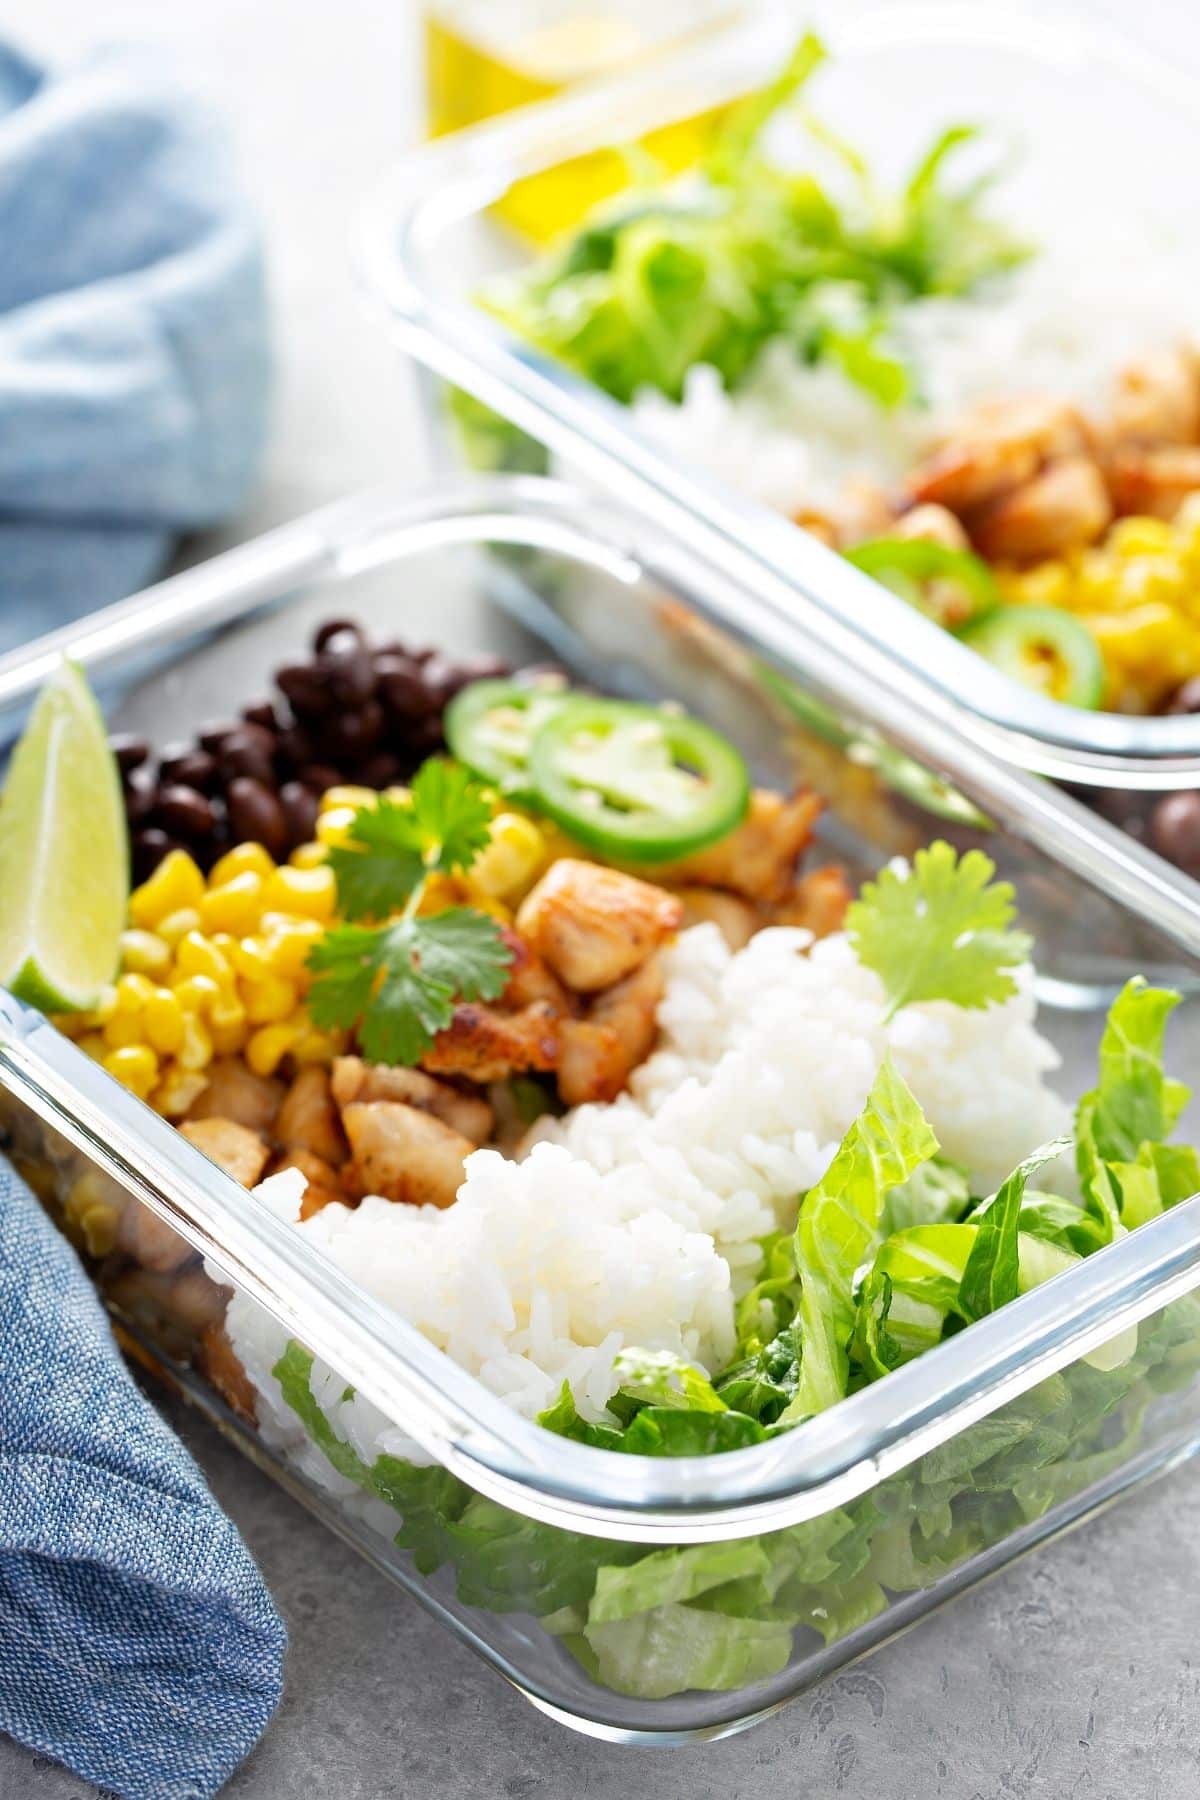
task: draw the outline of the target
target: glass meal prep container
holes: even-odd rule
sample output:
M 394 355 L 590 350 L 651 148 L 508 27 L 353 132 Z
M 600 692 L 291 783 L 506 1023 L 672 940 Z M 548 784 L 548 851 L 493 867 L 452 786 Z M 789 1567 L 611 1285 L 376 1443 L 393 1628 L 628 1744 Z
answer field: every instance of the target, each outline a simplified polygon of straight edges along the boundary
M 554 1718 L 602 1738 L 641 1743 L 721 1736 L 762 1716 L 1008 1561 L 1200 1447 L 1200 1196 L 1190 1199 L 798 1428 L 748 1450 L 670 1460 L 617 1455 L 558 1437 L 518 1414 L 355 1282 L 28 1006 L 0 993 L 0 1134 L 18 1166 L 78 1245 L 87 1208 L 132 1209 L 141 1229 L 98 1244 L 88 1261 L 126 1348 L 178 1386 L 248 1454 Z M 879 681 L 881 653 L 815 601 L 781 605 L 739 588 L 652 524 L 535 478 L 489 477 L 407 498 L 365 495 L 305 519 L 0 660 L 0 720 L 12 728 L 63 652 L 85 665 L 113 724 L 161 743 L 249 695 L 330 614 L 452 649 L 558 662 L 610 693 L 676 699 L 735 739 L 764 783 L 809 779 L 829 800 L 820 844 L 858 876 L 936 836 L 983 845 L 1016 887 L 1022 923 L 1037 936 L 1042 1028 L 1063 1055 L 1062 1091 L 1076 1095 L 1091 1077 L 1105 1002 L 1135 969 L 1187 990 L 1173 1039 L 1179 1075 L 1200 1079 L 1200 904 L 1193 884 L 1069 797 L 990 756 L 938 689 L 905 677 L 895 693 Z M 571 1636 L 598 1576 L 656 1556 L 691 1574 L 676 1596 L 758 1580 L 762 1589 L 721 1658 L 699 1656 L 696 1688 L 630 1696 L 631 1668 L 587 1659 Z M 295 1418 L 238 1416 L 219 1396 L 200 1332 L 223 1315 L 231 1296 L 301 1385 Z M 397 1484 L 324 1423 L 311 1396 L 354 1392 L 422 1465 Z M 779 1567 L 801 1585 L 803 1626 L 779 1623 L 762 1570 Z M 716 1615 L 683 1607 L 692 1626 Z M 1125 1333 L 1121 1360 L 1105 1351 Z
M 887 649 L 894 666 L 915 670 L 971 712 L 977 737 L 997 756 L 1095 795 L 1100 806 L 1142 836 L 1156 793 L 1200 788 L 1200 716 L 1140 717 L 1072 708 L 1013 680 L 790 521 L 656 445 L 616 401 L 503 327 L 477 303 L 482 282 L 525 264 L 533 251 L 497 222 L 505 204 L 534 178 L 569 170 L 602 145 L 635 144 L 675 121 L 712 119 L 777 74 L 804 25 L 802 14 L 773 10 L 646 73 L 544 103 L 425 147 L 398 164 L 366 201 L 355 238 L 363 284 L 419 366 L 434 442 L 452 464 L 568 471 L 637 507 L 730 577 L 786 608 L 799 594 Z M 860 150 L 885 181 L 908 167 L 936 130 L 963 120 L 983 122 L 1022 150 L 1005 179 L 1003 214 L 1044 242 L 1080 194 L 1103 194 L 1108 218 L 1134 217 L 1172 244 L 1188 214 L 1187 172 L 1195 159 L 1196 82 L 1096 23 L 1053 8 L 982 8 L 964 0 L 931 3 L 843 9 L 816 20 L 831 57 L 818 73 L 813 105 L 822 122 Z

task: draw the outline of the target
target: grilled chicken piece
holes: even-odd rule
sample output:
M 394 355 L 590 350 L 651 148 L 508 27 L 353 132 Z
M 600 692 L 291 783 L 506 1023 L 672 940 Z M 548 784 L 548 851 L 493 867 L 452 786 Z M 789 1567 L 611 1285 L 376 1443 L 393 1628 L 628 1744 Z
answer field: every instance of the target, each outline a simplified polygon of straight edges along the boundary
M 639 878 L 596 864 L 565 858 L 555 862 L 523 902 L 517 917 L 517 929 L 568 987 L 583 994 L 608 987 L 639 966 L 681 922 L 683 906 L 676 896 Z
M 1050 463 L 1032 479 L 971 518 L 970 529 L 975 546 L 987 560 L 1024 562 L 1056 556 L 1097 541 L 1112 519 L 1112 506 L 1102 473 L 1096 461 L 1082 454 Z
M 493 1109 L 482 1097 L 464 1092 L 417 1069 L 369 1064 L 357 1057 L 343 1056 L 335 1059 L 332 1074 L 332 1091 L 334 1099 L 341 1108 L 357 1101 L 392 1100 L 416 1107 L 437 1117 L 477 1145 L 488 1141 L 493 1127 Z
M 844 871 L 839 865 L 828 865 L 812 871 L 797 881 L 791 894 L 770 911 L 770 924 L 802 927 L 811 931 L 818 939 L 841 929 L 853 894 Z
M 1194 445 L 1200 436 L 1200 381 L 1194 356 L 1180 345 L 1146 355 L 1125 366 L 1118 375 L 1113 396 L 1111 432 L 1114 449 L 1126 446 Z
M 341 1186 L 338 1170 L 312 1151 L 301 1148 L 281 1151 L 278 1156 L 272 1159 L 266 1173 L 272 1175 L 296 1168 L 304 1177 L 307 1185 L 301 1200 L 299 1215 L 300 1220 L 307 1219 L 330 1203 L 346 1203 L 347 1196 Z
M 105 1284 L 105 1294 L 113 1307 L 144 1327 L 148 1336 L 172 1354 L 187 1355 L 199 1335 L 224 1318 L 230 1290 L 211 1281 L 198 1257 L 195 1262 L 173 1273 L 135 1267 L 127 1269 Z
M 969 549 L 969 539 L 958 518 L 945 505 L 927 503 L 917 505 L 897 519 L 888 532 L 892 538 L 904 541 L 930 542 L 949 550 L 960 551 Z
M 1107 468 L 1108 485 L 1118 515 L 1141 514 L 1172 521 L 1186 497 L 1200 490 L 1200 446 L 1182 445 L 1142 450 L 1133 449 L 1119 451 L 1112 458 Z
M 542 958 L 518 932 L 506 927 L 501 932 L 512 955 L 507 985 L 501 998 L 503 1005 L 516 1009 L 541 1001 L 546 1002 L 557 1012 L 566 1014 L 573 1010 L 575 1003 L 572 996 Z
M 759 927 L 760 920 L 750 903 L 720 889 L 689 885 L 677 891 L 684 908 L 682 928 L 709 922 L 716 923 L 730 950 L 737 951 L 744 947 Z
M 309 1151 L 327 1163 L 339 1164 L 346 1157 L 346 1143 L 332 1095 L 329 1073 L 321 1067 L 310 1065 L 301 1069 L 288 1089 L 276 1118 L 273 1136 L 284 1149 Z
M 666 987 L 658 958 L 653 955 L 637 970 L 597 996 L 584 1019 L 565 1019 L 561 1025 L 562 1041 L 558 1069 L 558 1085 L 561 1098 L 570 1106 L 595 1101 L 611 1102 L 625 1088 L 631 1071 L 647 1058 L 657 1036 L 657 1010 Z
M 182 1134 L 234 1179 L 247 1188 L 253 1187 L 260 1178 L 268 1156 L 267 1148 L 255 1133 L 243 1125 L 225 1117 L 206 1117 L 198 1120 L 185 1120 L 180 1127 Z
M 543 1001 L 509 1014 L 477 1002 L 460 1002 L 455 1006 L 452 1024 L 438 1035 L 422 1059 L 423 1068 L 430 1073 L 463 1077 L 482 1085 L 528 1070 L 547 1071 L 556 1067 L 559 1048 L 559 1021 L 555 1010 Z
M 1039 396 L 1025 396 L 980 405 L 958 423 L 953 432 L 911 476 L 907 488 L 914 502 L 939 505 L 958 515 L 992 503 L 1031 481 L 1045 462 L 1060 457 L 1076 455 L 1089 449 L 1087 430 L 1079 414 L 1067 403 Z
M 393 1201 L 447 1207 L 453 1204 L 462 1181 L 464 1160 L 477 1146 L 432 1115 L 396 1101 L 353 1102 L 343 1110 L 343 1121 L 351 1146 L 353 1160 L 341 1173 L 347 1191 L 361 1195 L 379 1195 Z
M 210 1324 L 204 1331 L 195 1359 L 199 1370 L 237 1415 L 253 1426 L 257 1422 L 255 1389 L 238 1357 L 222 1324 Z
M 824 802 L 812 791 L 800 790 L 788 799 L 773 790 L 754 790 L 747 818 L 733 832 L 713 845 L 657 873 L 674 884 L 711 886 L 731 891 L 753 901 L 771 902 L 780 900 L 789 892 L 797 859 L 810 842 Z
M 284 1095 L 284 1084 L 280 1081 L 256 1076 L 239 1058 L 231 1056 L 214 1061 L 210 1067 L 208 1085 L 192 1104 L 186 1115 L 187 1120 L 200 1120 L 215 1117 L 230 1120 L 255 1132 L 267 1135 L 271 1130 Z

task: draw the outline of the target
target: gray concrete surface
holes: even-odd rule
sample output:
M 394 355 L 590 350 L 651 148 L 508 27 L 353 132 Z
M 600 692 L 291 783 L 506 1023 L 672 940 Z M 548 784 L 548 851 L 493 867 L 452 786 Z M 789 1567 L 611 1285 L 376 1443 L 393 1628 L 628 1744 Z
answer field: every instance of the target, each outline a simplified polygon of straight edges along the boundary
M 286 1699 L 266 1739 L 225 1791 L 237 1800 L 643 1800 L 759 1800 L 766 1794 L 827 1800 L 1189 1800 L 1200 1793 L 1200 1473 L 1185 1469 L 1008 1573 L 749 1734 L 717 1745 L 672 1751 L 623 1751 L 572 1736 L 541 1717 L 420 1610 L 339 1545 L 197 1420 L 172 1414 L 222 1502 L 241 1527 L 287 1617 L 292 1639 Z M 411 393 L 383 338 L 362 322 L 341 251 L 347 216 L 364 181 L 416 133 L 416 35 L 411 0 L 253 0 L 145 0 L 100 11 L 88 0 L 39 0 L 36 8 L 9 10 L 31 44 L 59 55 L 76 52 L 98 33 L 147 36 L 167 44 L 230 110 L 269 237 L 278 320 L 279 400 L 270 458 L 255 502 L 212 546 L 239 539 L 364 483 L 421 472 Z M 96 1800 L 90 1785 L 0 1739 L 0 1800 Z M 1200 26 L 1192 0 L 1148 0 L 1136 10 L 1139 35 L 1177 54 L 1200 55 Z M 1132 22 L 1120 0 L 1094 0 L 1099 9 Z

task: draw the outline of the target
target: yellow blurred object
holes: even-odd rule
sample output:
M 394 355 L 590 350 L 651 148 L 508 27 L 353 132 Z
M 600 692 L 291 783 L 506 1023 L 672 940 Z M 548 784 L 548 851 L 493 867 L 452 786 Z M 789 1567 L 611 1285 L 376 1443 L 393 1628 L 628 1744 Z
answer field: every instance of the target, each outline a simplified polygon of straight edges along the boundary
M 657 7 L 635 6 L 631 0 L 542 0 L 542 4 L 497 4 L 495 0 L 430 0 L 425 13 L 426 86 L 430 135 L 437 136 L 555 94 L 580 81 L 618 73 L 732 22 L 750 8 L 737 0 L 659 0 Z M 498 215 L 535 242 L 544 243 L 578 221 L 591 207 L 629 185 L 628 161 L 619 151 L 606 151 L 579 157 L 514 185 L 495 208 Z M 705 152 L 721 112 L 713 111 L 656 130 L 641 145 L 669 173 L 693 166 Z
M 1024 570 L 999 569 L 996 576 L 1006 602 L 1059 606 L 1079 616 L 1094 634 L 1104 660 L 1107 678 L 1104 703 L 1109 709 L 1141 713 L 1159 712 L 1183 683 L 1200 673 L 1200 498 L 1187 501 L 1173 521 L 1137 516 L 1119 519 L 1100 544 Z
M 515 902 L 529 890 L 542 872 L 548 860 L 547 839 L 539 826 L 522 814 L 501 811 L 491 820 L 489 841 L 468 870 L 467 883 L 472 895 L 507 902 Z

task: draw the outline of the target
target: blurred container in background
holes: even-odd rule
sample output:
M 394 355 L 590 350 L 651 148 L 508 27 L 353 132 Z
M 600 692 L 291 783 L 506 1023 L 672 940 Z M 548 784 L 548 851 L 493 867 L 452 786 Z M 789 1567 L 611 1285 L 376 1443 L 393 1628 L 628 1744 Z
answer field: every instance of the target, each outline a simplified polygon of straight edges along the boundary
M 556 93 L 578 82 L 616 73 L 725 26 L 752 9 L 747 0 L 565 0 L 428 0 L 423 17 L 427 119 L 430 135 L 437 136 Z M 549 239 L 578 218 L 590 206 L 628 183 L 628 171 L 619 154 L 605 153 L 577 159 L 512 190 L 497 210 L 506 221 L 537 242 Z M 717 115 L 708 114 L 652 134 L 641 146 L 670 170 L 694 163 Z

